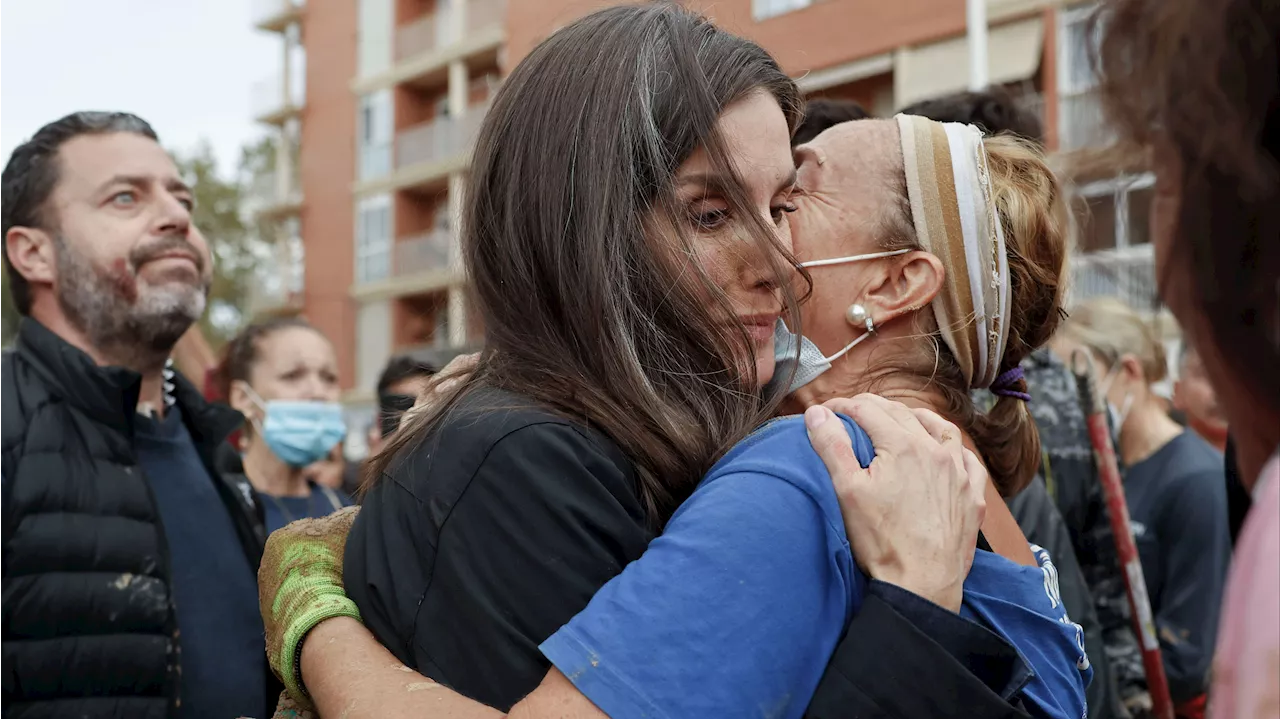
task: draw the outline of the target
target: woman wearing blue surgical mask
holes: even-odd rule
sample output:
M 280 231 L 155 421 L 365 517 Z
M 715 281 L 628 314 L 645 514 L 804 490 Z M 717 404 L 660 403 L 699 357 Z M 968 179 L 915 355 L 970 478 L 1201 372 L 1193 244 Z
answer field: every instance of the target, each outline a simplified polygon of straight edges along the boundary
M 1203 438 L 1173 421 L 1151 386 L 1165 378 L 1168 364 L 1162 344 L 1149 322 L 1119 300 L 1104 298 L 1076 307 L 1054 343 L 1054 349 L 1067 360 L 1077 350 L 1089 350 L 1101 376 L 1098 389 L 1108 403 L 1118 456 L 1124 468 L 1124 487 L 1136 542 L 1153 611 L 1172 699 L 1180 706 L 1179 716 L 1194 716 L 1203 709 L 1230 553 L 1227 504 L 1222 457 Z
M 245 473 L 261 497 L 268 533 L 301 518 L 324 516 L 352 503 L 343 492 L 308 481 L 307 467 L 325 460 L 346 435 L 338 385 L 337 362 L 331 342 L 303 319 L 295 317 L 279 317 L 249 325 L 228 343 L 221 371 L 226 400 L 246 417 L 240 445 Z

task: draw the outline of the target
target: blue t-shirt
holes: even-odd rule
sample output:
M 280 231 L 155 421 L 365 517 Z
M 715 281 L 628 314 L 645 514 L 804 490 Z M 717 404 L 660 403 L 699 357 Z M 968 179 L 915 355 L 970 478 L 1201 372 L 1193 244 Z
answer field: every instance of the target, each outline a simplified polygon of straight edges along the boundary
M 297 520 L 305 518 L 323 517 L 352 504 L 350 497 L 340 491 L 309 482 L 310 493 L 304 497 L 280 497 L 259 492 L 264 512 L 266 531 L 271 533 Z
M 803 716 L 836 645 L 859 608 L 869 580 L 855 565 L 830 476 L 809 442 L 801 417 L 774 419 L 734 448 L 716 465 L 641 558 L 604 586 L 584 610 L 541 645 L 542 652 L 587 697 L 612 718 L 643 717 L 760 716 L 780 719 Z M 997 632 L 1016 646 L 1035 674 L 1020 692 L 1036 716 L 1075 719 L 1085 716 L 1085 687 L 1091 677 L 1079 627 L 1070 623 L 1057 595 L 1056 575 L 1041 549 L 1042 568 L 1025 567 L 980 550 L 966 584 L 961 614 Z M 868 436 L 851 421 L 842 417 L 863 467 L 875 456 Z
M 134 423 L 137 456 L 154 495 L 164 528 L 180 639 L 180 716 L 184 719 L 227 719 L 243 716 L 260 716 L 266 706 L 266 661 L 263 625 L 258 606 L 256 572 L 239 540 L 232 519 L 196 449 L 176 405 L 159 421 L 138 415 Z

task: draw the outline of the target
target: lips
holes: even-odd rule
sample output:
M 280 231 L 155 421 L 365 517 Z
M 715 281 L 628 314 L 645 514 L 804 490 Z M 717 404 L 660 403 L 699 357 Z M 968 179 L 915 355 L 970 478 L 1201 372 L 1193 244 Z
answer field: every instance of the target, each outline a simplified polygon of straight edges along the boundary
M 780 316 L 777 312 L 751 315 L 739 315 L 738 318 L 752 340 L 758 343 L 764 343 L 772 339 L 777 322 Z

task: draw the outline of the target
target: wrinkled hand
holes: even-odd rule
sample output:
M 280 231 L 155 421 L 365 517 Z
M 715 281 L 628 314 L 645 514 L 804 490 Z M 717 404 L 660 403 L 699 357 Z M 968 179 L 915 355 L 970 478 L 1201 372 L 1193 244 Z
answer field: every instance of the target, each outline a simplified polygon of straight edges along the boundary
M 271 534 L 267 542 L 258 574 L 260 611 L 264 620 L 268 660 L 275 674 L 283 681 L 290 696 L 303 708 L 311 706 L 299 673 L 298 659 L 303 639 L 310 630 L 326 619 L 345 615 L 360 620 L 357 606 L 344 594 L 342 562 L 347 536 L 360 507 L 348 507 L 326 517 L 298 520 Z
M 432 377 L 411 408 L 403 415 L 402 422 L 407 423 L 416 416 L 429 409 L 451 394 L 459 385 L 467 380 L 474 371 L 479 360 L 480 352 L 458 355 Z
M 839 499 L 848 537 L 858 564 L 870 577 L 899 586 L 952 611 L 959 611 L 963 583 L 973 562 L 978 531 L 987 508 L 983 497 L 988 474 L 976 456 L 962 446 L 960 430 L 931 411 L 910 409 L 902 404 L 872 395 L 861 395 L 856 398 L 832 400 L 805 412 L 805 421 L 812 444 L 829 471 Z M 851 439 L 833 411 L 848 415 L 868 433 L 877 455 L 866 469 L 861 468 L 853 452 Z

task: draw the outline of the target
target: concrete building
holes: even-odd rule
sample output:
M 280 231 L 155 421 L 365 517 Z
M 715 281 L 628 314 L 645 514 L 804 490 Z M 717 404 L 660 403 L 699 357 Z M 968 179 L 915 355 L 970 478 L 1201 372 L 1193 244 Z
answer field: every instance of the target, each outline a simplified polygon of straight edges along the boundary
M 456 227 L 471 142 L 501 77 L 548 34 L 579 17 L 611 3 L 599 0 L 257 0 L 257 28 L 282 35 L 282 68 L 265 83 L 256 118 L 278 132 L 274 203 L 263 211 L 300 239 L 304 257 L 299 293 L 287 294 L 335 342 L 354 427 L 371 419 L 376 377 L 392 353 L 461 347 L 478 341 L 483 331 L 468 302 L 459 265 Z M 1154 290 L 1146 215 L 1152 184 L 1149 174 L 1126 174 L 1098 159 L 1110 139 L 1100 117 L 1086 51 L 1090 37 L 1085 21 L 1090 6 L 1055 0 L 988 0 L 990 83 L 1005 86 L 1042 115 L 1050 145 L 1065 173 L 1075 181 L 1076 226 L 1083 255 L 1075 260 L 1075 297 L 1119 293 L 1138 306 L 1153 304 Z M 705 11 L 722 26 L 762 43 L 809 96 L 852 97 L 879 116 L 922 99 L 965 89 L 969 84 L 964 0 L 689 0 L 685 5 Z

